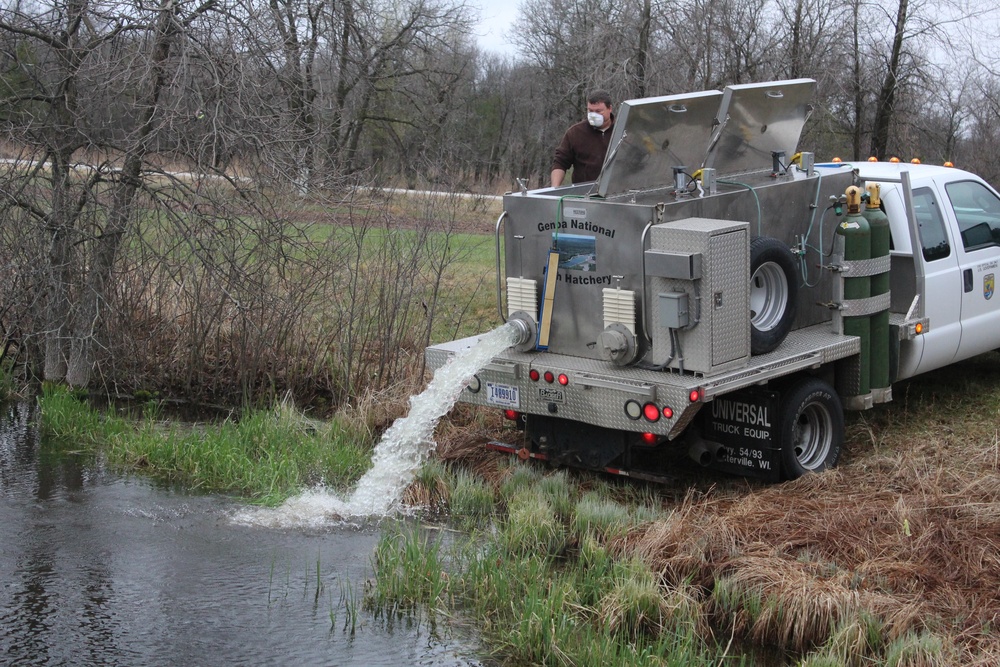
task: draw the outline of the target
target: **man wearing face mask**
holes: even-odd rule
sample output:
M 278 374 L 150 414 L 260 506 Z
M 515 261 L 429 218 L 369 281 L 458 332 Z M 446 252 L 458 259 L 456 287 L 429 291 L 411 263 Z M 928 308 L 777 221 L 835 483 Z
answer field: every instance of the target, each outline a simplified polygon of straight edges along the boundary
M 591 93 L 587 99 L 587 118 L 571 126 L 564 135 L 555 153 L 552 165 L 551 178 L 551 187 L 557 187 L 561 185 L 567 170 L 572 167 L 572 183 L 579 183 L 596 180 L 600 172 L 608 147 L 614 120 L 611 98 L 607 91 L 599 90 Z

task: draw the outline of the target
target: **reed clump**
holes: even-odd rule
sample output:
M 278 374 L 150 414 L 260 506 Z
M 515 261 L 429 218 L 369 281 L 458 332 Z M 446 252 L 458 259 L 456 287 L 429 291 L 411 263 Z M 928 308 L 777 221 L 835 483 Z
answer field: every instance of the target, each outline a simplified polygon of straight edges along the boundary
M 412 610 L 419 604 L 435 607 L 449 588 L 449 577 L 447 573 L 441 543 L 427 532 L 413 527 L 399 526 L 396 531 L 384 533 L 374 551 L 372 558 L 373 566 L 379 575 L 367 592 L 365 603 L 369 609 L 396 612 Z
M 453 475 L 448 496 L 449 500 L 449 510 L 452 520 L 457 522 L 460 527 L 467 529 L 484 528 L 493 516 L 494 508 L 494 491 L 485 481 L 464 469 L 457 469 Z
M 405 491 L 403 499 L 404 504 L 411 507 L 421 508 L 426 511 L 437 512 L 447 504 L 450 493 L 449 482 L 446 469 L 443 463 L 436 459 L 430 459 L 417 472 L 414 479 Z

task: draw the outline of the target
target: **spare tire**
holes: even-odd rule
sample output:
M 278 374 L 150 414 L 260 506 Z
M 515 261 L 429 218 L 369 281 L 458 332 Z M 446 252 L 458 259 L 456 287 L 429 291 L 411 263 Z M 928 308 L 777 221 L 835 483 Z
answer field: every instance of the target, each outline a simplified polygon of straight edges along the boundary
M 772 351 L 782 342 L 790 331 L 795 318 L 797 305 L 798 277 L 795 257 L 786 245 L 771 237 L 756 237 L 750 243 L 750 289 L 751 353 L 755 355 Z

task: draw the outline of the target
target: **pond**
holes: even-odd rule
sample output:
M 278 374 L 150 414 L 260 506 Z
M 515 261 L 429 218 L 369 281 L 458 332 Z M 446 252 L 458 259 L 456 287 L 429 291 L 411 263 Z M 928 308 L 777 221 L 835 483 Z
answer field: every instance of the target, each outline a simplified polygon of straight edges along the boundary
M 364 582 L 371 577 L 370 556 L 381 535 L 377 524 L 354 526 L 334 523 L 320 528 L 269 528 L 235 520 L 247 508 L 237 500 L 161 487 L 145 479 L 112 474 L 89 455 L 49 451 L 32 426 L 33 408 L 24 403 L 3 405 L 0 411 L 0 657 L 5 664 L 42 665 L 252 664 L 257 665 L 480 665 L 477 644 L 470 634 L 454 626 L 370 613 L 362 605 Z

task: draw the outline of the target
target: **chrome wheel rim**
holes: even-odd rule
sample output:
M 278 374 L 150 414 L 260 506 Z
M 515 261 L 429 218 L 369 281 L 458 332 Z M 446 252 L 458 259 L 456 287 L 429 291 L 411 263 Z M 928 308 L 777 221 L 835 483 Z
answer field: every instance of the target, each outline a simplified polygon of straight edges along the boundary
M 787 308 L 789 296 L 789 287 L 787 279 L 780 266 L 773 262 L 767 262 L 760 265 L 751 278 L 750 285 L 750 306 L 751 322 L 754 328 L 760 331 L 768 331 L 774 329 L 780 322 Z
M 833 419 L 828 409 L 819 402 L 811 402 L 804 407 L 797 420 L 793 434 L 794 450 L 796 458 L 802 467 L 807 470 L 815 470 L 823 465 L 829 456 L 833 441 Z

